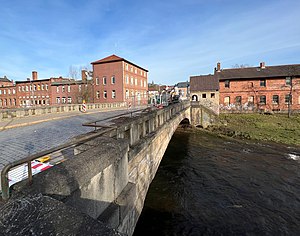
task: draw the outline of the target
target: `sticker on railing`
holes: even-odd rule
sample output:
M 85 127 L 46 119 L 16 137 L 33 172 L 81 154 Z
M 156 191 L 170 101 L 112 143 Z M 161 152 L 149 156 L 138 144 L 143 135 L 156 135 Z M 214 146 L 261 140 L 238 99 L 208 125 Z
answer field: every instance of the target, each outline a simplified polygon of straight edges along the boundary
M 28 169 L 27 164 L 24 164 L 13 169 L 8 172 L 9 186 L 11 186 L 16 183 L 28 178 Z M 53 165 L 49 163 L 43 163 L 35 160 L 31 162 L 32 168 L 32 175 L 34 175 L 52 167 Z

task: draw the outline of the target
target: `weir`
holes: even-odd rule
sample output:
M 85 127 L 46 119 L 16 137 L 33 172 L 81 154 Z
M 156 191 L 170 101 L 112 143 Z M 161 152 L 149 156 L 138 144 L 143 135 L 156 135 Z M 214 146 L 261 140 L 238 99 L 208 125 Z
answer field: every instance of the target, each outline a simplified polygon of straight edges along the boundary
M 71 147 L 74 153 L 74 157 L 32 177 L 31 185 L 26 180 L 12 186 L 10 190 L 11 197 L 7 202 L 3 202 L 0 211 L 0 232 L 4 232 L 8 235 L 22 235 L 30 232 L 47 234 L 51 233 L 80 235 L 83 231 L 85 235 L 132 235 L 136 224 L 141 213 L 149 186 L 154 178 L 162 158 L 173 134 L 182 120 L 187 119 L 194 125 L 206 126 L 215 121 L 214 115 L 199 105 L 191 106 L 190 102 L 180 102 L 161 109 L 157 109 L 142 113 L 138 116 L 116 118 L 109 127 L 103 127 L 106 131 L 97 130 L 83 138 Z M 95 128 L 102 127 L 95 122 Z M 98 137 L 97 133 L 102 133 Z

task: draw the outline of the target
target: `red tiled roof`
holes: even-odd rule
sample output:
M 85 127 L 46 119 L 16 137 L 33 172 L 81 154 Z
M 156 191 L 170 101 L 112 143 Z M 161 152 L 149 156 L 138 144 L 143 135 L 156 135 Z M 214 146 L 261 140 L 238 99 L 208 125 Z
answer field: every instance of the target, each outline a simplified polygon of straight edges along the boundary
M 190 91 L 212 91 L 219 90 L 219 83 L 218 78 L 214 75 L 203 75 L 201 76 L 191 76 L 190 79 Z
M 109 63 L 121 61 L 124 61 L 141 69 L 147 72 L 148 72 L 148 70 L 141 67 L 125 59 L 120 57 L 113 54 L 114 55 L 109 56 L 99 60 L 92 62 L 90 63 L 94 65 L 95 64 L 100 64 Z
M 100 64 L 110 62 L 122 61 L 126 59 L 117 56 L 113 54 L 114 55 L 109 56 L 104 58 L 91 63 L 92 64 Z

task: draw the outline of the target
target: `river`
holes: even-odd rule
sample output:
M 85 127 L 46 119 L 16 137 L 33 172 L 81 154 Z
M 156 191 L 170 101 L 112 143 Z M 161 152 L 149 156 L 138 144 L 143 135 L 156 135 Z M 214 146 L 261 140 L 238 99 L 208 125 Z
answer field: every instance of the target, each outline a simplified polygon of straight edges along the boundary
M 136 227 L 134 236 L 143 235 L 254 235 L 300 235 L 300 148 L 283 145 L 251 141 L 244 141 L 227 138 L 222 138 L 199 130 L 195 131 L 178 129 L 175 133 L 169 145 L 156 175 L 150 186 L 142 213 Z

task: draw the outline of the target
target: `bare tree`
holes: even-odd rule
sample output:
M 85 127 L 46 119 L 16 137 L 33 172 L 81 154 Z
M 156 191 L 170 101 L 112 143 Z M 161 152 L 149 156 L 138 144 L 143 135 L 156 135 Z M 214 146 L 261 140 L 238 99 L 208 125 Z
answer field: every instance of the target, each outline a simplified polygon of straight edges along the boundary
M 246 68 L 251 66 L 248 64 L 236 64 L 231 67 L 233 68 Z
M 286 78 L 287 80 L 286 86 L 289 86 L 288 103 L 288 117 L 290 118 L 292 114 L 292 101 L 293 93 L 293 89 L 295 85 L 296 81 L 294 83 L 295 74 L 296 76 L 296 71 L 295 67 L 291 66 L 288 66 L 287 69 L 287 73 L 288 77 Z

